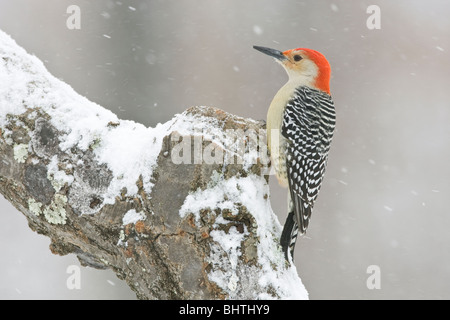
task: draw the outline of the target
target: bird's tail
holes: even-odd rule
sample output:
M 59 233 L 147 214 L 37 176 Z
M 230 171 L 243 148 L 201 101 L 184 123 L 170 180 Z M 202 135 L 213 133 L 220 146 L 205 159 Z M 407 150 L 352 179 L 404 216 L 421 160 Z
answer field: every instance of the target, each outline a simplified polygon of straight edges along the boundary
M 280 243 L 282 247 L 283 253 L 284 251 L 286 261 L 289 261 L 289 254 L 294 261 L 294 250 L 297 238 L 298 232 L 298 225 L 294 218 L 294 211 L 290 211 L 288 215 L 285 223 L 283 229 L 280 240 Z

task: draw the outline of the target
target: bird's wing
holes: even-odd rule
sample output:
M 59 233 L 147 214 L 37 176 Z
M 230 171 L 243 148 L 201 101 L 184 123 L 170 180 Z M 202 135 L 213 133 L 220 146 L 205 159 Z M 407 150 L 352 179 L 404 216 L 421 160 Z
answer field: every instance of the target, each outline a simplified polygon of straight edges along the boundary
M 294 216 L 301 234 L 305 233 L 309 223 L 313 206 L 319 192 L 327 162 L 327 156 L 334 128 L 335 120 L 333 103 L 330 96 L 320 91 L 305 87 L 300 87 L 295 92 L 294 96 L 287 105 L 284 114 L 282 129 L 282 135 L 287 139 L 286 154 L 286 164 L 291 198 L 294 212 Z

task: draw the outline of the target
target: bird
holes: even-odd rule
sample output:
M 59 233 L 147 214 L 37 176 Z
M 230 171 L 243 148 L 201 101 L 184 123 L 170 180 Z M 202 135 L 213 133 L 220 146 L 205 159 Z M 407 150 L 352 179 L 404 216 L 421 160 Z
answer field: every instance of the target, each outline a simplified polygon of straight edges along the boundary
M 266 124 L 268 149 L 270 153 L 271 163 L 281 186 L 288 188 L 288 214 L 280 238 L 280 243 L 287 262 L 294 261 L 294 250 L 298 235 L 304 235 L 309 225 L 313 207 L 322 184 L 334 131 L 336 124 L 336 116 L 334 104 L 330 91 L 331 66 L 324 55 L 318 51 L 306 48 L 291 49 L 283 52 L 279 50 L 254 45 L 253 48 L 273 58 L 285 68 L 289 78 L 286 84 L 277 92 L 269 106 Z

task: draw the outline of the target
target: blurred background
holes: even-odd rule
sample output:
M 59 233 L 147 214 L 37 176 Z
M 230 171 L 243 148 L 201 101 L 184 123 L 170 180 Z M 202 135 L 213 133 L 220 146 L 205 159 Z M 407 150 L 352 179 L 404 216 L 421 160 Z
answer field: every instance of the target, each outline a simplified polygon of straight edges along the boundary
M 0 0 L 0 29 L 12 36 L 19 45 L 42 60 L 52 74 L 68 83 L 80 94 L 118 114 L 120 118 L 133 120 L 149 126 L 164 122 L 193 105 L 213 106 L 244 117 L 263 119 L 273 96 L 288 78 L 283 69 L 271 59 L 252 49 L 253 44 L 284 50 L 299 47 L 313 48 L 325 54 L 332 66 L 331 89 L 337 112 L 337 125 L 324 184 L 317 201 L 308 233 L 296 247 L 296 267 L 312 299 L 450 299 L 450 211 L 449 207 L 450 149 L 450 3 L 444 0 L 414 1 L 356 1 L 220 0 L 161 1 Z M 49 240 L 29 230 L 25 218 L 0 195 L 0 299 L 135 299 L 133 292 L 110 271 L 81 268 L 81 288 L 72 290 L 67 287 L 67 268 L 80 265 L 74 256 L 53 256 L 48 249 Z M 286 206 L 286 191 L 271 180 L 272 207 L 284 224 Z M 366 26 L 368 5 L 377 4 L 381 11 L 381 30 L 371 30 Z M 81 11 L 81 30 L 70 30 L 66 25 L 69 5 L 78 5 Z M 373 265 L 379 267 L 381 288 L 372 290 L 367 287 L 368 268 Z

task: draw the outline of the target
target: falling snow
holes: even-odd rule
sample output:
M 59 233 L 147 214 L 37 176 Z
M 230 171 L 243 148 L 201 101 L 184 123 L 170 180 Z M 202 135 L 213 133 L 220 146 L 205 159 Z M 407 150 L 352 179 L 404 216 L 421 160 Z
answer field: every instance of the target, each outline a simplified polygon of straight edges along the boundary
M 258 25 L 254 25 L 253 28 L 253 32 L 257 35 L 261 35 L 263 34 L 263 30 L 262 27 L 261 27 Z
M 339 9 L 337 5 L 333 3 L 329 5 L 331 6 L 330 7 L 332 11 L 337 12 L 339 11 Z

